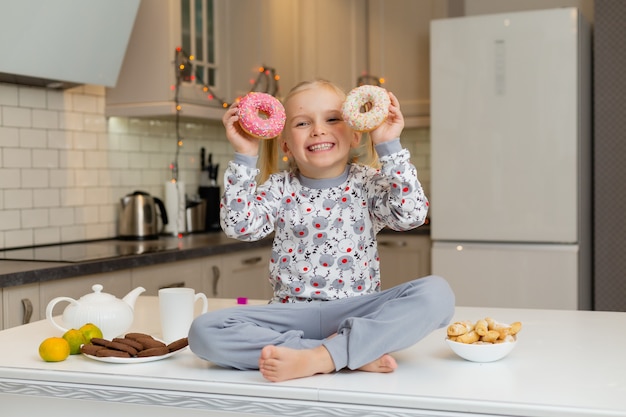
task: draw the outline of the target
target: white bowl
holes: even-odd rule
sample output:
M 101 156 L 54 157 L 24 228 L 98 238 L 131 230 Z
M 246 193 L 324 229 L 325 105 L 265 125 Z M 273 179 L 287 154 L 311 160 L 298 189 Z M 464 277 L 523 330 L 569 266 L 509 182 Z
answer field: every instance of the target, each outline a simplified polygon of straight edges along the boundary
M 453 341 L 446 338 L 445 340 L 450 348 L 459 356 L 469 361 L 483 363 L 496 361 L 505 357 L 515 348 L 517 341 L 492 344 L 467 344 Z

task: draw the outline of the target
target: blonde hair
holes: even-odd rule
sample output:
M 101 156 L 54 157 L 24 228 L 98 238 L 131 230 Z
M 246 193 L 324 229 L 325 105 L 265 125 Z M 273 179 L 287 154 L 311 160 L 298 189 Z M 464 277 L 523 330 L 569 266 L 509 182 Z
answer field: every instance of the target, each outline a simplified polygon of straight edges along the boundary
M 263 140 L 261 144 L 260 157 L 260 169 L 259 182 L 263 182 L 267 180 L 271 174 L 279 172 L 279 152 L 281 136 L 268 140 Z M 291 98 L 298 93 L 309 89 L 318 88 L 326 88 L 335 92 L 343 101 L 346 97 L 346 93 L 337 85 L 329 81 L 322 79 L 317 79 L 312 81 L 307 81 L 301 82 L 291 89 L 283 100 L 283 104 L 285 107 Z M 380 166 L 373 144 L 371 140 L 361 141 L 360 145 L 350 158 L 352 162 L 357 162 L 377 168 Z M 295 162 L 289 161 L 289 168 L 292 172 L 296 169 Z

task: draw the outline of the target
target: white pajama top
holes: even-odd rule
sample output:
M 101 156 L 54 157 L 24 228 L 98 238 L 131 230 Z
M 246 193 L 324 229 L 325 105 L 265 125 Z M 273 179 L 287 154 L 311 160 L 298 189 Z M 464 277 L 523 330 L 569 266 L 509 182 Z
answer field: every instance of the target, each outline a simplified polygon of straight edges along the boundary
M 384 227 L 399 231 L 412 229 L 424 223 L 428 209 L 428 202 L 417 176 L 416 168 L 411 164 L 409 151 L 401 147 L 399 138 L 376 146 L 381 166 L 379 170 L 359 164 L 349 164 L 341 176 L 330 179 L 311 179 L 295 173 L 285 171 L 271 175 L 265 183 L 258 185 L 255 179 L 259 172 L 256 166 L 256 158 L 237 154 L 224 172 L 224 192 L 221 203 L 220 218 L 222 229 L 230 237 L 245 241 L 256 241 L 274 233 L 269 272 L 269 280 L 274 290 L 273 302 L 294 302 L 338 299 L 380 291 L 381 281 L 376 235 Z

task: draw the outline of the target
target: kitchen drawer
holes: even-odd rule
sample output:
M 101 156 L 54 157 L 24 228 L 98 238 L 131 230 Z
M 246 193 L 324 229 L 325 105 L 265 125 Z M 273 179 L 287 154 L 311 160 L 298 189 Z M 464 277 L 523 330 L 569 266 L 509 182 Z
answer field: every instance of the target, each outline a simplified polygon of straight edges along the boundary
M 204 271 L 204 259 L 198 259 L 174 262 L 145 267 L 137 268 L 132 270 L 132 289 L 141 286 L 147 290 L 141 295 L 158 295 L 158 290 L 162 288 L 171 287 L 186 287 L 195 289 L 198 292 L 202 292 L 208 295 L 205 288 Z

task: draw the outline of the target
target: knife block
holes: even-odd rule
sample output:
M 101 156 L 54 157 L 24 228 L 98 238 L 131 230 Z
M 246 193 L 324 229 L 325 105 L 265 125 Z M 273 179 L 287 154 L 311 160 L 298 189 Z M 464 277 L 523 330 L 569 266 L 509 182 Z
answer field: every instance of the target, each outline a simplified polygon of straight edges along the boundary
M 199 194 L 202 199 L 206 200 L 206 214 L 205 231 L 214 231 L 221 230 L 219 217 L 220 203 L 220 186 L 199 186 Z

